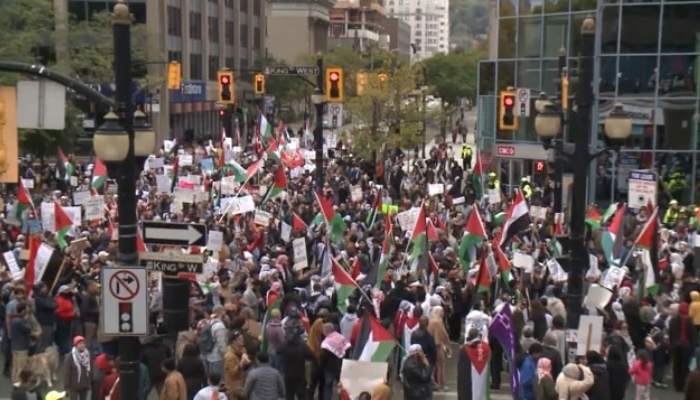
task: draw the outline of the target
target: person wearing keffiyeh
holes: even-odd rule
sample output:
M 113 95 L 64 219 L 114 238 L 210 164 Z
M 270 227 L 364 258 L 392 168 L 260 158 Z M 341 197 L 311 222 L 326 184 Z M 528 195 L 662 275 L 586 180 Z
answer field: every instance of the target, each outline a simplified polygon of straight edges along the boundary
M 349 341 L 341 334 L 336 331 L 333 323 L 325 323 L 323 326 L 323 332 L 324 338 L 321 344 L 320 366 L 319 370 L 322 371 L 323 391 L 323 399 L 331 399 L 337 383 L 340 379 L 340 377 L 343 359 L 351 346 Z
M 64 387 L 69 393 L 69 398 L 79 400 L 87 400 L 91 385 L 91 359 L 89 350 L 87 349 L 84 337 L 80 336 L 76 336 L 73 340 L 73 347 L 70 353 L 67 354 L 63 364 L 64 368 Z

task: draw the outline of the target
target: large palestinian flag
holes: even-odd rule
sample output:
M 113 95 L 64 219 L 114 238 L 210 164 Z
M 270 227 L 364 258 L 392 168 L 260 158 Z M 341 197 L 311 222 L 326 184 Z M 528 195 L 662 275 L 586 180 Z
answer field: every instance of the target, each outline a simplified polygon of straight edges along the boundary
M 367 338 L 363 345 L 358 347 L 362 349 L 358 358 L 359 361 L 381 362 L 386 362 L 390 356 L 396 344 L 394 337 L 388 332 L 374 316 L 367 314 L 362 320 L 362 324 L 361 329 L 365 332 L 366 336 L 361 332 L 360 336 Z
M 484 341 L 479 341 L 475 343 L 465 345 L 460 351 L 458 362 L 457 393 L 458 400 L 490 400 L 490 369 L 489 365 L 491 353 L 489 344 Z
M 623 232 L 624 222 L 624 217 L 626 206 L 623 204 L 615 213 L 613 218 L 606 232 L 602 233 L 601 244 L 605 257 L 610 265 L 617 265 L 619 262 L 620 254 L 622 250 L 624 242 Z
M 503 232 L 499 245 L 502 246 L 507 243 L 517 234 L 527 229 L 531 223 L 528 206 L 522 194 L 522 192 L 518 191 L 506 214 L 505 225 L 504 223 Z

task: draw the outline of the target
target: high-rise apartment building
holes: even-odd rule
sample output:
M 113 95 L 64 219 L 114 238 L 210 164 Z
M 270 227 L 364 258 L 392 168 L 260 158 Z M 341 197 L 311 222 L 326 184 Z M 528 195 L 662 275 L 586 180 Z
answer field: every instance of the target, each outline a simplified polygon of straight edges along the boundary
M 308 55 L 314 56 L 319 52 L 325 52 L 327 47 L 329 26 L 330 26 L 330 11 L 334 4 L 333 0 L 273 0 L 268 3 L 268 30 L 267 45 L 268 53 L 277 59 L 285 61 L 290 64 L 295 64 L 301 56 Z
M 137 102 L 150 102 L 153 107 L 145 107 L 152 120 L 159 140 L 182 135 L 190 129 L 197 136 L 207 135 L 217 136 L 221 128 L 216 106 L 217 88 L 217 70 L 223 67 L 231 68 L 235 72 L 237 98 L 242 99 L 252 99 L 252 70 L 256 60 L 265 56 L 267 1 L 255 0 L 130 0 L 129 5 L 136 23 L 147 24 L 149 39 L 154 47 L 148 62 L 148 77 L 154 77 L 153 82 L 146 82 L 145 95 L 137 96 Z M 94 13 L 111 10 L 115 2 L 104 0 L 68 0 L 68 12 L 80 20 L 88 18 Z M 178 60 L 182 65 L 182 84 L 180 90 L 166 90 L 167 63 Z
M 401 19 L 409 24 L 411 29 L 411 41 L 414 51 L 411 59 L 416 60 L 428 58 L 437 53 L 449 53 L 450 30 L 449 15 L 449 0 L 388 0 L 387 5 L 390 16 Z

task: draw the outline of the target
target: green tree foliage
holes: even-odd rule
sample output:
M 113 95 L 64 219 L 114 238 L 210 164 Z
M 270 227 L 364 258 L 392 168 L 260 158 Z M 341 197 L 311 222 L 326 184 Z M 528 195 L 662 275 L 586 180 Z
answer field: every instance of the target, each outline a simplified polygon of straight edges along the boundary
M 28 153 L 38 157 L 51 157 L 56 155 L 59 148 L 67 153 L 72 151 L 75 147 L 75 138 L 78 137 L 82 130 L 81 122 L 79 118 L 80 110 L 68 103 L 66 108 L 65 123 L 65 129 L 59 133 L 55 131 L 39 130 L 31 130 L 23 129 L 19 130 L 19 144 L 24 153 Z
M 68 65 L 62 67 L 85 82 L 96 83 L 113 82 L 113 41 L 112 26 L 110 20 L 111 16 L 109 12 L 94 13 L 88 21 L 80 21 L 74 18 L 71 19 L 68 36 L 69 50 L 69 56 Z M 166 61 L 163 55 L 153 51 L 155 47 L 150 39 L 145 24 L 133 24 L 131 28 L 131 40 L 132 72 L 135 78 L 144 78 L 147 73 L 147 63 L 161 63 Z M 149 84 L 154 84 L 155 79 L 148 77 Z
M 450 0 L 450 31 L 451 41 L 456 44 L 458 48 L 470 49 L 475 47 L 475 38 L 486 35 L 488 30 L 488 17 L 489 9 L 488 0 Z
M 439 53 L 430 58 L 423 61 L 426 75 L 426 83 L 431 87 L 433 94 L 442 99 L 444 105 L 454 105 L 458 104 L 460 98 L 474 98 L 476 92 L 475 88 L 476 84 L 478 63 L 479 59 L 484 58 L 485 54 L 479 50 L 467 51 L 469 52 L 461 51 L 454 52 L 447 54 Z
M 420 71 L 405 64 L 396 63 L 391 67 L 387 68 L 388 74 L 388 81 L 381 88 L 376 71 L 368 73 L 368 84 L 363 94 L 346 101 L 346 109 L 351 112 L 357 125 L 352 133 L 352 143 L 353 151 L 363 157 L 370 158 L 378 151 L 386 147 L 412 148 L 423 142 L 422 132 L 423 120 L 431 118 L 431 113 L 423 112 L 420 100 L 420 92 L 415 89 L 421 78 Z M 381 65 L 390 66 L 392 61 L 382 61 Z

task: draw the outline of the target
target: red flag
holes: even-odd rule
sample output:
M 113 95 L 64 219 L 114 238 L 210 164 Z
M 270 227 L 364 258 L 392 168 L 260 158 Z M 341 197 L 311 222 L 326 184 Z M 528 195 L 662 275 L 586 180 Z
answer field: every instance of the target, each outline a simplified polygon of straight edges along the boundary
M 143 239 L 139 229 L 139 231 L 137 231 L 136 241 L 137 239 L 137 251 L 140 252 L 148 252 L 148 250 Z
M 430 219 L 428 219 L 427 226 L 427 237 L 428 241 L 433 242 L 438 242 L 439 240 L 439 236 L 437 231 L 433 223 Z
M 351 273 L 352 278 L 356 280 L 357 278 L 361 273 L 361 264 L 359 258 L 359 256 L 357 256 L 354 261 L 353 263 L 353 267 Z
M 24 278 L 27 283 L 26 290 L 27 296 L 31 295 L 32 287 L 36 280 L 35 265 L 36 258 L 38 250 L 41 244 L 41 240 L 37 235 L 32 235 L 28 237 L 29 245 L 29 258 L 27 266 L 25 270 L 25 276 Z
M 308 225 L 295 213 L 293 213 L 292 216 L 292 228 L 295 230 L 306 230 L 308 229 Z

